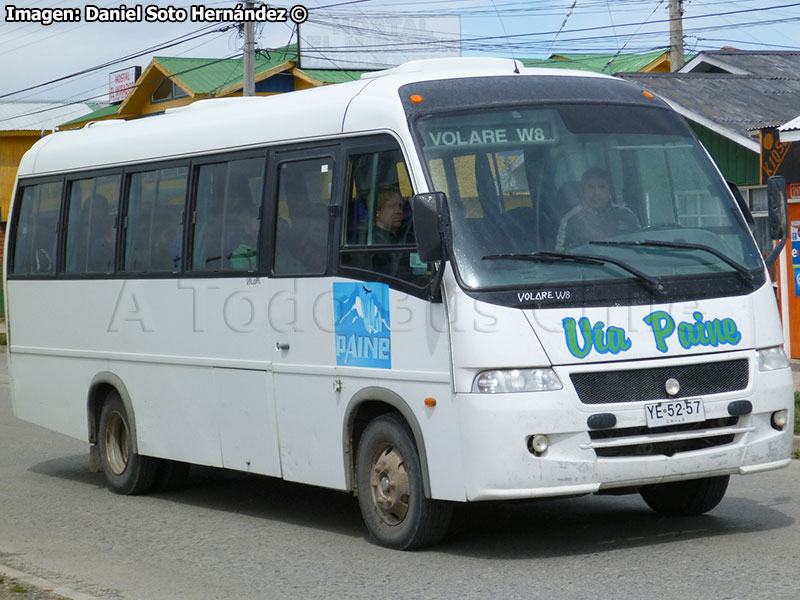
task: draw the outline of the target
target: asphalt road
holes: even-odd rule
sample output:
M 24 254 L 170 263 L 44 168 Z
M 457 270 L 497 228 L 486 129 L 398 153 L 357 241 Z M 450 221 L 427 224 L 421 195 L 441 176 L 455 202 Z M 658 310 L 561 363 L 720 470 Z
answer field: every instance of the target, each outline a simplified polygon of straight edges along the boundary
M 459 508 L 455 528 L 443 544 L 431 550 L 405 553 L 380 548 L 368 542 L 355 499 L 338 492 L 208 469 L 195 469 L 185 490 L 138 497 L 120 497 L 105 490 L 102 475 L 88 472 L 87 445 L 16 420 L 11 413 L 4 356 L 0 358 L 0 564 L 95 598 L 151 600 L 169 599 L 406 598 L 643 599 L 798 599 L 800 588 L 800 460 L 780 472 L 733 478 L 725 501 L 708 516 L 668 519 L 652 513 L 638 496 L 584 498 L 527 503 L 482 504 Z

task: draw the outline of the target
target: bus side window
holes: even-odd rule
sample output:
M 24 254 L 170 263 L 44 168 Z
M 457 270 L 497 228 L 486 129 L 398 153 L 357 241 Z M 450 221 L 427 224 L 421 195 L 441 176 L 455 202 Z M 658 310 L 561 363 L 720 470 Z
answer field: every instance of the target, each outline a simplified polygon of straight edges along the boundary
M 342 267 L 374 272 L 422 286 L 428 282 L 427 265 L 420 262 L 415 252 L 415 242 L 410 202 L 413 193 L 401 150 L 393 149 L 350 157 L 350 179 L 347 186 L 348 194 L 345 200 L 343 223 L 343 248 L 340 259 Z
M 258 266 L 258 253 L 264 166 L 266 158 L 258 157 L 204 165 L 198 167 L 196 201 L 194 209 L 191 271 L 254 271 Z
M 63 183 L 58 181 L 23 187 L 16 232 L 13 259 L 12 273 L 17 275 L 55 274 L 57 254 L 58 226 Z
M 324 274 L 327 269 L 329 233 L 329 207 L 331 199 L 334 165 L 331 157 L 281 163 L 278 174 L 278 214 L 276 219 L 274 273 L 278 275 L 301 274 Z
M 116 241 L 116 225 L 118 209 L 120 181 L 119 174 L 101 177 L 72 181 L 69 188 L 66 231 L 66 252 L 65 273 L 110 273 L 114 271 L 114 257 Z
M 178 272 L 181 268 L 183 233 L 182 217 L 186 192 L 188 167 L 173 167 L 157 170 L 133 173 L 129 179 L 125 244 L 124 268 L 126 272 L 144 273 L 159 272 Z

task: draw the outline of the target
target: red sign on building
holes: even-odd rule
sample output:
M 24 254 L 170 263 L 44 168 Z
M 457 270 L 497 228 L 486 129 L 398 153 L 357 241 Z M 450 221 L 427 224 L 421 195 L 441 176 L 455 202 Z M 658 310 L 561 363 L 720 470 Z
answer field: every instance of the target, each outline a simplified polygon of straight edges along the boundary
M 135 85 L 135 83 L 141 73 L 141 67 L 136 66 L 110 73 L 109 78 L 109 102 L 113 104 L 118 103 L 123 101 L 129 92 Z

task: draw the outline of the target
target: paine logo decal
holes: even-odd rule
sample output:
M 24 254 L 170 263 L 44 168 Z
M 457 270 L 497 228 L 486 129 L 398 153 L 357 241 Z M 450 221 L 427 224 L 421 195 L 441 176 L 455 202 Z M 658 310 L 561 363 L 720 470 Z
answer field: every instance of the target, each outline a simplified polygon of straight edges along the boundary
M 388 285 L 381 283 L 366 283 L 334 282 L 333 287 L 335 325 L 336 365 L 381 368 L 391 369 L 391 335 Z
M 693 321 L 676 323 L 673 317 L 665 311 L 655 311 L 644 317 L 643 321 L 652 331 L 655 346 L 658 351 L 664 353 L 669 351 L 668 341 L 677 341 L 681 347 L 688 350 L 696 346 L 738 345 L 742 337 L 735 320 L 729 318 L 706 320 L 701 312 L 697 311 L 692 314 Z M 632 347 L 632 342 L 624 328 L 605 325 L 601 320 L 593 324 L 586 316 L 577 321 L 570 317 L 561 320 L 567 348 L 571 354 L 577 358 L 585 358 L 593 350 L 600 354 L 626 352 Z

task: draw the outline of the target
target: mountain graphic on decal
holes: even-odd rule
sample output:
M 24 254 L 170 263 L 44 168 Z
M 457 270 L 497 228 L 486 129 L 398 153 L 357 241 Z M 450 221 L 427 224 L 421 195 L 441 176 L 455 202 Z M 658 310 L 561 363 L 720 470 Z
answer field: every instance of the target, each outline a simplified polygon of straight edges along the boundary
M 341 328 L 354 333 L 365 335 L 371 335 L 390 331 L 389 315 L 382 302 L 385 298 L 380 289 L 374 289 L 362 283 L 354 287 L 349 295 L 337 298 L 335 305 L 337 330 Z

